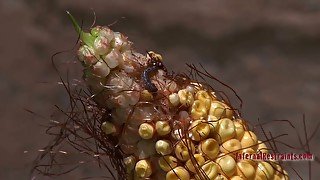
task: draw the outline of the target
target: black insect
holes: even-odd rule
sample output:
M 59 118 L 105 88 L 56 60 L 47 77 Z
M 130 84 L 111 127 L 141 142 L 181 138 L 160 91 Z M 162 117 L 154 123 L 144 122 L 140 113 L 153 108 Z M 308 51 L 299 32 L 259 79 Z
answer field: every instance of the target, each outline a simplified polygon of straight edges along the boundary
M 161 70 L 167 71 L 165 67 L 162 62 L 162 58 L 161 55 L 157 54 L 152 51 L 148 51 L 150 52 L 147 52 L 149 60 L 147 65 L 143 72 L 142 71 L 141 78 L 142 80 L 146 90 L 147 90 L 150 92 L 154 93 L 158 91 L 157 87 L 151 82 L 151 76 L 155 74 L 158 70 L 163 69 Z

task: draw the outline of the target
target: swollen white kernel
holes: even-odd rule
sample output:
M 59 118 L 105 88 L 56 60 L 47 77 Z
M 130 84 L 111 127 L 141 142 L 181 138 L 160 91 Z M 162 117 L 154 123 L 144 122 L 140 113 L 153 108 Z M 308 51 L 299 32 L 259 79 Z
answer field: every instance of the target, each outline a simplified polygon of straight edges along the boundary
M 120 55 L 121 55 L 119 51 L 115 50 L 112 50 L 111 52 L 104 57 L 104 60 L 110 68 L 114 68 L 118 66 L 119 65 Z
M 99 61 L 94 65 L 93 66 L 93 70 L 92 70 L 94 74 L 100 77 L 105 77 L 109 75 L 110 71 L 110 70 L 106 63 L 104 62 Z
M 95 51 L 98 55 L 102 55 L 106 54 L 109 50 L 109 43 L 108 39 L 102 36 L 98 36 L 94 41 L 93 47 Z

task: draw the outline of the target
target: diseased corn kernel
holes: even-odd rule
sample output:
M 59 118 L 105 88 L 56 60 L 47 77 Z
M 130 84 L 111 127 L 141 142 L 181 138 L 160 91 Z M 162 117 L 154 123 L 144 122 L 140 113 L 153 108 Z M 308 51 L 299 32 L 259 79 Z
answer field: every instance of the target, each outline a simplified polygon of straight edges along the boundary
M 136 160 L 134 156 L 129 156 L 125 158 L 124 157 L 123 161 L 126 167 L 126 169 L 128 173 L 134 169 L 135 168 Z
M 198 149 L 199 153 L 200 153 L 205 157 L 212 160 L 216 158 L 219 152 L 219 146 L 218 142 L 214 139 L 213 138 L 209 138 L 205 140 L 204 140 L 199 143 Z
M 108 39 L 110 43 L 112 39 L 113 41 L 114 36 L 114 32 L 110 29 L 106 27 L 97 26 L 91 29 L 91 34 L 94 36 L 102 36 Z
M 133 44 L 127 40 L 127 36 L 126 38 L 123 34 L 116 32 L 114 34 L 114 48 L 118 49 L 121 52 L 123 52 L 130 49 L 131 48 L 131 44 Z
M 235 128 L 233 121 L 227 118 L 222 118 L 224 119 L 219 120 L 216 128 L 216 134 L 215 136 L 218 141 L 218 142 L 222 143 L 228 140 L 233 138 L 236 135 Z
M 143 159 L 151 157 L 156 154 L 156 151 L 154 146 L 155 142 L 152 140 L 141 140 L 136 144 L 138 145 L 134 144 L 135 147 L 137 147 L 135 153 L 135 154 L 139 159 Z
M 189 85 L 186 87 L 186 91 L 191 93 L 192 94 L 196 93 L 195 92 L 195 87 L 191 85 Z
M 128 98 L 123 94 L 121 94 L 119 95 L 115 97 L 114 96 L 114 101 L 116 104 L 117 105 L 123 108 L 129 107 L 129 103 Z
M 241 176 L 234 176 L 229 180 L 244 180 L 246 179 L 239 177 Z
M 233 113 L 232 109 L 230 108 L 225 104 L 219 101 L 212 101 L 209 112 L 209 115 L 212 115 L 218 118 L 218 119 L 227 118 L 232 119 Z
M 194 101 L 194 99 L 193 94 L 185 89 L 181 89 L 183 90 L 179 90 L 178 93 L 179 99 L 181 104 L 184 106 L 188 107 L 192 105 Z
M 260 178 L 264 180 L 271 179 L 274 177 L 274 170 L 272 166 L 271 167 L 270 163 L 262 161 L 263 162 L 259 162 L 257 167 L 256 170 L 256 175 L 255 179 Z
M 236 138 L 239 140 L 241 140 L 244 134 L 245 129 L 244 131 L 244 125 L 238 121 L 234 121 L 235 131 L 236 134 L 235 137 Z
M 178 88 L 178 87 L 177 83 L 171 80 L 170 79 L 168 83 L 166 83 L 167 85 L 167 89 L 170 90 L 168 91 L 172 93 L 177 92 Z
M 216 178 L 218 174 L 218 171 L 219 167 L 215 162 L 211 161 L 207 161 L 201 168 L 205 174 L 205 175 L 201 173 L 197 173 L 195 176 L 195 179 L 197 180 L 201 180 L 205 178 L 205 179 L 209 178 L 210 180 Z
M 241 145 L 240 141 L 236 139 L 231 139 L 223 143 L 220 147 L 220 151 L 227 154 L 231 152 L 234 154 L 236 153 L 242 148 Z
M 112 69 L 118 66 L 120 63 L 122 56 L 119 51 L 114 49 L 114 51 L 113 49 L 110 53 L 106 54 L 103 58 L 106 63 L 107 63 L 108 67 Z
M 176 145 L 175 150 L 175 154 L 178 159 L 182 161 L 186 161 L 190 159 L 190 154 L 188 153 L 194 154 L 195 152 L 195 147 L 192 141 L 183 139 L 184 140 L 180 140 Z
M 140 160 L 136 163 L 135 170 L 135 174 L 139 177 L 143 178 L 147 178 L 151 176 L 152 172 L 151 165 L 149 161 L 145 160 Z
M 169 156 L 164 156 L 159 158 L 158 163 L 160 167 L 162 170 L 167 172 L 171 170 L 177 166 L 177 164 L 178 160 L 173 156 L 171 156 L 167 155 Z
M 93 47 L 95 51 L 98 55 L 102 55 L 106 54 L 109 50 L 109 43 L 108 39 L 102 36 L 97 36 L 99 37 L 95 38 L 94 42 Z
M 210 125 L 206 122 L 203 120 L 197 120 L 192 122 L 189 128 L 189 135 L 190 135 L 192 140 L 199 141 L 206 138 L 210 133 Z
M 171 153 L 172 151 L 172 145 L 170 141 L 166 140 L 158 140 L 155 145 L 155 148 L 157 152 L 158 153 L 162 155 L 167 155 Z
M 192 105 L 191 110 L 191 117 L 194 119 L 201 119 L 206 118 L 208 110 L 206 106 L 205 102 L 199 100 L 195 100 Z
M 244 179 L 253 180 L 255 176 L 255 170 L 254 166 L 252 166 L 249 162 L 241 160 L 241 162 L 240 160 L 237 164 L 236 176 L 237 175 L 243 178 Z
M 101 130 L 102 129 L 104 133 L 108 135 L 116 132 L 116 128 L 114 124 L 109 122 L 103 122 L 101 126 Z
M 268 149 L 266 145 L 264 145 L 266 144 L 261 141 L 258 141 L 257 153 L 261 153 L 260 152 L 264 153 L 268 153 Z
M 171 128 L 168 122 L 166 121 L 157 121 L 156 124 L 156 130 L 158 135 L 163 136 L 164 136 L 170 133 L 171 132 Z
M 211 101 L 212 99 L 208 92 L 203 90 L 200 90 L 199 92 L 198 90 L 195 96 L 196 98 L 197 99 L 204 103 L 206 107 L 206 109 L 208 109 L 209 110 L 211 105 Z
M 223 155 L 223 156 L 217 159 L 216 162 L 217 163 L 219 164 L 219 172 L 222 174 L 227 175 L 225 176 L 230 177 L 235 173 L 236 169 L 236 163 L 233 157 L 229 155 Z
M 153 137 L 154 133 L 154 129 L 152 125 L 148 123 L 142 123 L 139 127 L 139 131 L 138 131 L 141 138 L 146 139 L 151 139 Z
M 179 95 L 176 93 L 172 93 L 174 94 L 170 94 L 169 97 L 169 102 L 174 106 L 178 106 L 180 104 Z
M 193 155 L 194 159 L 189 159 L 186 163 L 185 165 L 186 169 L 194 173 L 198 172 L 195 170 L 198 169 L 205 163 L 205 161 L 204 157 L 200 154 L 195 154 Z
M 110 71 L 110 70 L 106 63 L 104 62 L 98 61 L 97 63 L 93 65 L 93 69 L 92 70 L 93 74 L 94 74 L 99 77 L 105 77 L 109 75 Z
M 78 57 L 80 61 L 84 63 L 85 66 L 89 66 L 96 63 L 99 60 L 95 57 L 95 53 L 94 50 L 90 47 L 86 45 L 84 45 L 80 47 L 78 51 Z
M 241 143 L 242 148 L 245 148 L 250 147 L 254 149 L 258 148 L 257 147 L 258 139 L 257 141 L 257 136 L 251 131 L 245 131 L 243 136 L 240 142 L 241 142 Z
M 190 178 L 189 172 L 184 168 L 180 166 L 177 167 L 168 172 L 166 176 L 166 180 L 189 180 Z

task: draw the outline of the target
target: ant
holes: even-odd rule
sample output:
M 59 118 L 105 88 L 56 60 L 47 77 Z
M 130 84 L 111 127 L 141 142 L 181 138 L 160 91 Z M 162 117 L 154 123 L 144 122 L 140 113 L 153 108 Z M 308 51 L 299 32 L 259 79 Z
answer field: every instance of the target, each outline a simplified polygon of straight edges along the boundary
M 150 77 L 156 72 L 161 69 L 167 72 L 167 70 L 165 66 L 163 65 L 162 60 L 162 56 L 159 54 L 154 53 L 153 51 L 148 51 L 147 54 L 148 62 L 146 67 L 142 73 L 141 76 L 141 78 L 146 89 L 147 90 L 150 92 L 154 93 L 158 91 L 157 87 L 152 83 Z

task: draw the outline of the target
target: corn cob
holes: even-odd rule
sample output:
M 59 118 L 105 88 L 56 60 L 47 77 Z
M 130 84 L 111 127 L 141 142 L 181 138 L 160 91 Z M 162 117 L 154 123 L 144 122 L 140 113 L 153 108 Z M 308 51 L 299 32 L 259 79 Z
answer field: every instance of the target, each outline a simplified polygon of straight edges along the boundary
M 149 62 L 155 57 L 161 62 L 161 55 L 151 52 L 146 55 L 135 52 L 132 48 L 132 44 L 123 34 L 113 31 L 107 27 L 98 26 L 91 29 L 90 33 L 83 32 L 77 24 L 72 16 L 70 15 L 76 29 L 80 36 L 81 45 L 78 51 L 78 57 L 84 68 L 84 79 L 94 98 L 99 107 L 110 110 L 111 118 L 102 123 L 101 127 L 106 135 L 114 136 L 118 139 L 118 144 L 124 154 L 123 161 L 126 166 L 127 174 L 127 179 L 148 179 L 171 180 L 208 179 L 212 180 L 221 179 L 230 179 L 234 180 L 247 179 L 289 179 L 285 171 L 275 162 L 258 162 L 250 160 L 240 160 L 236 158 L 236 153 L 249 153 L 268 152 L 265 144 L 258 139 L 254 132 L 250 131 L 244 121 L 227 103 L 217 97 L 214 91 L 202 84 L 185 77 L 175 77 L 166 73 L 165 69 L 156 68 L 151 72 L 147 69 L 155 66 Z M 140 75 L 144 73 L 148 76 Z

